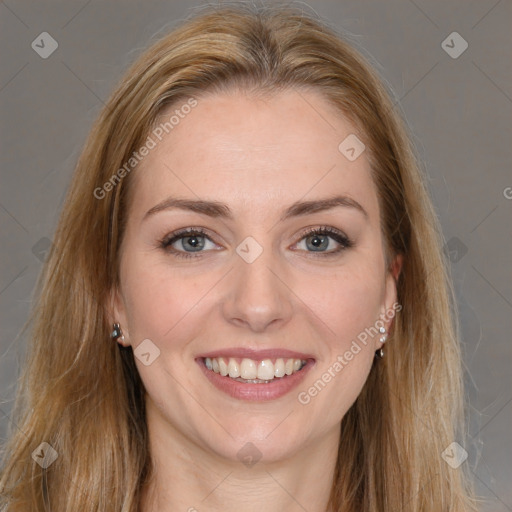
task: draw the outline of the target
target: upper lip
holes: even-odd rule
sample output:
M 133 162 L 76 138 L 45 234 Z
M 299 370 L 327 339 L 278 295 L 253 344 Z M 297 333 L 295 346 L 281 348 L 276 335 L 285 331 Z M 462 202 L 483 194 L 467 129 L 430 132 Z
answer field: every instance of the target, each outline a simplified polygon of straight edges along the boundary
M 313 355 L 298 352 L 287 349 L 282 349 L 278 348 L 268 349 L 232 348 L 225 348 L 198 355 L 197 358 L 213 358 L 222 357 L 245 358 L 260 361 L 266 359 L 282 358 L 291 359 L 314 359 Z

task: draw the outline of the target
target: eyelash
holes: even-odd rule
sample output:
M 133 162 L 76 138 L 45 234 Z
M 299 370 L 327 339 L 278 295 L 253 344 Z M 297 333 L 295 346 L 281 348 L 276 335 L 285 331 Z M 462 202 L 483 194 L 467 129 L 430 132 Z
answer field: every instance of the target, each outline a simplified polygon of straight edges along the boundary
M 213 241 L 202 228 L 186 228 L 170 234 L 163 238 L 159 243 L 159 247 L 163 250 L 171 253 L 176 257 L 185 259 L 201 257 L 202 250 L 195 253 L 190 253 L 176 250 L 171 247 L 173 243 L 181 239 L 189 237 L 198 236 L 204 237 L 213 242 Z M 353 242 L 345 235 L 341 232 L 329 226 L 321 226 L 321 227 L 309 229 L 301 235 L 299 242 L 308 237 L 314 235 L 327 235 L 341 245 L 333 251 L 316 253 L 313 251 L 305 251 L 314 255 L 314 257 L 327 257 L 332 256 L 354 246 Z

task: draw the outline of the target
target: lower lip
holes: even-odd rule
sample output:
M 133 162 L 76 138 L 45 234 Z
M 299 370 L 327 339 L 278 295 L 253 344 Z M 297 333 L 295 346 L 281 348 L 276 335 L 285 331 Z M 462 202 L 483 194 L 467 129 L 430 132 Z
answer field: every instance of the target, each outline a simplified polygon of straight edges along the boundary
M 257 384 L 240 382 L 226 376 L 222 376 L 219 374 L 207 369 L 203 359 L 198 359 L 197 361 L 203 372 L 210 382 L 221 391 L 236 399 L 249 401 L 260 402 L 277 399 L 285 395 L 300 384 L 308 372 L 315 364 L 314 360 L 308 359 L 306 365 L 298 372 L 280 378 L 276 378 L 269 383 L 263 383 Z

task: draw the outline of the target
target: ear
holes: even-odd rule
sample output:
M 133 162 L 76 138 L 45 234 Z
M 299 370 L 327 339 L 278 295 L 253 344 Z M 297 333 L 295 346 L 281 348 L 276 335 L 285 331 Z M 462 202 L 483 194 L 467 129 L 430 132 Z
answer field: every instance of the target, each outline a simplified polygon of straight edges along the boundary
M 392 275 L 396 284 L 398 281 L 398 279 L 402 269 L 403 261 L 403 254 L 398 254 L 400 255 L 396 255 L 392 262 L 390 266 L 390 272 Z
M 114 323 L 119 323 L 124 339 L 125 340 L 117 339 L 117 343 L 126 347 L 131 345 L 129 338 L 127 319 L 125 303 L 121 291 L 118 287 L 115 287 L 110 291 L 107 309 L 107 317 L 110 325 L 112 328 Z
M 383 317 L 386 329 L 389 333 L 392 327 L 395 314 L 398 309 L 397 298 L 397 285 L 399 276 L 402 269 L 403 261 L 403 255 L 396 255 L 390 265 L 386 277 L 385 293 Z

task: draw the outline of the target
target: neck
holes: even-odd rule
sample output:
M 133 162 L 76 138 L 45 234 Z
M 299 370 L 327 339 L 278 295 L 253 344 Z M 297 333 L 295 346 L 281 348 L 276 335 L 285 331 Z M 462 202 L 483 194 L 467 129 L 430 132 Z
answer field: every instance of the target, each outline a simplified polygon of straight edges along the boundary
M 337 457 L 339 438 L 339 429 L 325 435 L 320 440 L 300 449 L 285 460 L 267 461 L 263 458 L 249 468 L 237 460 L 227 460 L 199 445 L 172 427 L 160 414 L 148 399 L 147 411 L 150 451 L 153 469 L 152 475 L 142 492 L 141 512 L 169 512 L 177 510 L 192 512 L 212 511 L 233 512 L 243 510 L 272 512 L 291 511 L 326 512 L 329 500 Z

